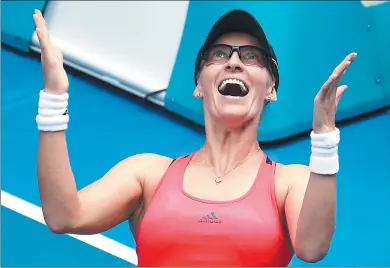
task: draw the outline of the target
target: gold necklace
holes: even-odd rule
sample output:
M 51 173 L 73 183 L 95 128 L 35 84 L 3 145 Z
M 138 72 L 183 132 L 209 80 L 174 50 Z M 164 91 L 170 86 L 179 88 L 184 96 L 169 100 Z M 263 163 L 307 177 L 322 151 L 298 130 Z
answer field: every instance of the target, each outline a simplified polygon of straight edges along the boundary
M 238 167 L 244 163 L 253 156 L 260 151 L 260 146 L 256 151 L 248 156 L 243 160 L 238 163 L 232 168 L 227 171 L 222 175 L 219 175 L 219 177 L 216 173 L 217 177 L 215 178 L 215 182 L 217 185 L 222 182 L 222 178 L 228 174 L 230 172 Z M 207 165 L 211 166 L 207 161 L 205 157 L 205 161 Z M 206 152 L 206 148 L 204 148 L 205 154 Z

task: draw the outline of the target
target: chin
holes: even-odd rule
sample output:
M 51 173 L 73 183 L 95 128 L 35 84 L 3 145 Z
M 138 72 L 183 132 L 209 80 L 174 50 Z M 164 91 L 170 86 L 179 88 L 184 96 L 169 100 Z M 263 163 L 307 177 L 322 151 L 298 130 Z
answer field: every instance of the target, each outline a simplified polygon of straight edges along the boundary
M 249 94 L 242 97 L 224 96 L 218 93 L 219 94 L 214 95 L 213 101 L 209 103 L 205 103 L 207 108 L 208 104 L 210 109 L 205 109 L 210 112 L 211 117 L 213 117 L 218 124 L 220 124 L 229 129 L 239 129 L 245 126 L 250 122 L 256 121 L 256 117 L 258 116 L 257 108 L 252 96 Z
M 247 109 L 230 109 L 227 111 L 222 111 L 218 113 L 218 121 L 220 122 L 227 127 L 231 129 L 237 129 L 241 128 L 254 119 L 249 113 Z

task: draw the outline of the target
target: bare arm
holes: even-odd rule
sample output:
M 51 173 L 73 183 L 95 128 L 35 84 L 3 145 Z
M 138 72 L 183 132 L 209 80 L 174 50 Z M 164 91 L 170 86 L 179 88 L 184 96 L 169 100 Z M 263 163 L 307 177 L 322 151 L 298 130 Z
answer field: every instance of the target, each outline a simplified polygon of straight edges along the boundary
M 67 119 L 66 108 L 68 103 L 61 101 L 53 103 L 40 102 L 38 121 L 41 130 L 38 154 L 38 181 L 44 217 L 49 228 L 55 233 L 65 233 L 92 234 L 104 231 L 127 219 L 135 209 L 142 194 L 142 185 L 147 180 L 161 177 L 170 163 L 170 158 L 149 154 L 137 155 L 124 160 L 111 169 L 104 177 L 78 192 L 75 180 L 70 164 L 66 142 L 64 122 L 59 120 Z M 33 16 L 41 49 L 41 60 L 44 77 L 44 92 L 52 98 L 59 99 L 66 95 L 69 85 L 67 76 L 63 66 L 62 54 L 53 47 L 46 25 L 41 13 L 37 10 Z M 53 120 L 53 118 L 57 118 L 57 128 L 48 129 L 44 124 Z M 62 108 L 57 107 L 59 102 Z
M 291 180 L 290 188 L 287 195 L 285 203 L 285 210 L 289 233 L 292 244 L 297 257 L 307 262 L 315 262 L 324 258 L 328 251 L 333 235 L 335 226 L 336 198 L 336 175 L 327 176 L 311 173 L 308 167 L 301 165 L 289 165 L 284 167 L 283 173 L 287 180 Z
M 65 136 L 65 132 L 61 132 L 49 133 L 41 132 L 38 156 L 38 180 L 44 217 L 49 228 L 55 232 L 60 233 L 66 232 L 85 233 L 94 233 L 103 231 L 125 220 L 133 208 L 134 205 L 142 193 L 142 191 L 133 163 L 136 158 L 126 159 L 113 168 L 101 179 L 78 192 L 70 164 L 68 154 Z
M 295 165 L 285 166 L 284 175 L 286 179 L 291 181 L 285 202 L 285 210 L 290 236 L 296 255 L 301 259 L 308 262 L 315 262 L 324 258 L 327 253 L 334 233 L 335 225 L 336 203 L 336 175 L 338 168 L 338 158 L 335 157 L 338 152 L 338 134 L 336 128 L 335 116 L 338 105 L 342 95 L 348 87 L 347 85 L 339 85 L 343 76 L 356 57 L 358 53 L 350 53 L 343 60 L 334 70 L 328 79 L 323 85 L 314 100 L 313 131 L 317 137 L 311 140 L 312 149 L 311 168 L 301 165 Z M 319 175 L 309 170 L 317 170 L 322 160 L 326 169 L 329 169 L 325 172 L 322 170 L 318 173 L 334 175 Z
M 41 132 L 40 137 L 38 169 L 39 186 L 45 220 L 48 226 L 53 232 L 62 233 L 92 234 L 102 232 L 126 220 L 134 211 L 142 194 L 143 181 L 155 176 L 162 176 L 170 162 L 170 159 L 162 156 L 150 154 L 141 154 L 130 157 L 122 161 L 115 166 L 102 178 L 77 192 L 76 184 L 69 161 L 64 132 L 48 133 Z M 153 170 L 149 169 L 150 165 L 155 166 Z

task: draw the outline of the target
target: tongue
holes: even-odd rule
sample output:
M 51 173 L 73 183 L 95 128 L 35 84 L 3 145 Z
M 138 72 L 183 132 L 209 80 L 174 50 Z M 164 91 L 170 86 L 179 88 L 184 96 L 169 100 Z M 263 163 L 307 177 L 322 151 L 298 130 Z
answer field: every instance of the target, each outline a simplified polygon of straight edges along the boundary
M 234 84 L 227 84 L 219 91 L 222 95 L 227 96 L 243 96 L 244 94 L 243 90 L 242 90 L 240 85 Z

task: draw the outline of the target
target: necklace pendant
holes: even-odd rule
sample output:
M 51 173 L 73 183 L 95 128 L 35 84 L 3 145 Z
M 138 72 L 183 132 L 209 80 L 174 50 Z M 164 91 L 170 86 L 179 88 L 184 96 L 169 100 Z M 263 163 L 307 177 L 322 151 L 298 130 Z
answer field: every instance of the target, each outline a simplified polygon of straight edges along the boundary
M 218 176 L 215 180 L 216 184 L 218 184 L 222 182 L 222 177 Z

